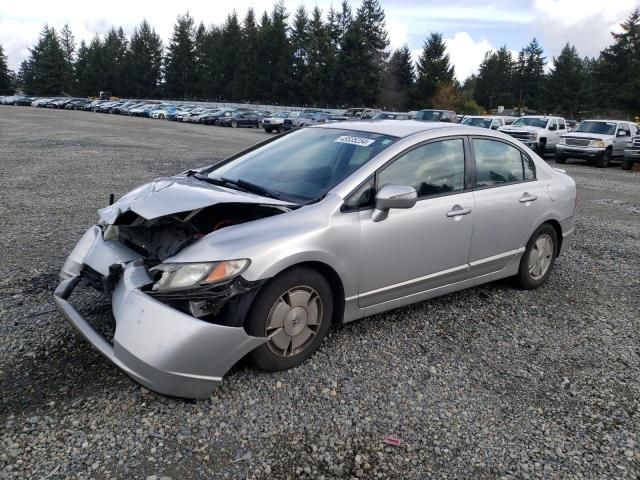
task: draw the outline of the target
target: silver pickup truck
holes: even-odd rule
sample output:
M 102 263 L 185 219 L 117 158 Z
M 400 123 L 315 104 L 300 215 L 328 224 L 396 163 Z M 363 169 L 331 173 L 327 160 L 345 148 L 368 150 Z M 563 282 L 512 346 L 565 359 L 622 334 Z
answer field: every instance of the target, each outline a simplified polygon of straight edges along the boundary
M 562 136 L 560 143 L 556 146 L 556 163 L 565 164 L 568 158 L 586 159 L 589 164 L 603 168 L 608 166 L 611 161 L 621 161 L 627 143 L 637 131 L 636 125 L 632 122 L 613 120 L 585 120 L 573 131 Z
M 635 163 L 640 163 L 640 135 L 634 135 L 627 143 L 623 154 L 622 169 L 625 170 L 631 170 Z

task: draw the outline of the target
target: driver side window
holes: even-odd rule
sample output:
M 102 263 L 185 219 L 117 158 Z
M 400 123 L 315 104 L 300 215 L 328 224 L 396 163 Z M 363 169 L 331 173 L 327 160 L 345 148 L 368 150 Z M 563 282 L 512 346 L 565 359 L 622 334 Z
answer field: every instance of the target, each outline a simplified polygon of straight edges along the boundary
M 465 159 L 463 139 L 452 139 L 433 142 L 414 148 L 397 159 L 378 174 L 378 189 L 387 184 L 413 186 L 416 190 L 419 198 L 450 193 L 464 190 Z

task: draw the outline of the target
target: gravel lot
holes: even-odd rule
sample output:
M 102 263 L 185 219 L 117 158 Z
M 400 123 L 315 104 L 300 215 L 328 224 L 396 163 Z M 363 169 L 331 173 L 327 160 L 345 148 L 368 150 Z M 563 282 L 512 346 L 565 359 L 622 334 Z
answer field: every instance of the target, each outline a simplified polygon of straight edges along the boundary
M 62 262 L 83 231 L 97 219 L 96 210 L 106 204 L 110 192 L 119 195 L 148 180 L 204 164 L 265 138 L 263 131 L 227 129 L 71 111 L 54 111 L 21 107 L 0 107 L 0 389 L 0 478 L 345 478 L 462 479 L 533 478 L 584 479 L 639 478 L 640 462 L 640 175 L 614 168 L 598 169 L 575 163 L 566 166 L 580 187 L 577 232 L 572 248 L 558 262 L 547 286 L 532 292 L 516 290 L 503 281 L 380 315 L 332 330 L 320 351 L 307 363 L 291 371 L 267 375 L 242 364 L 236 367 L 209 400 L 196 402 L 166 398 L 143 389 L 106 361 L 53 309 L 52 294 Z M 78 298 L 92 314 L 105 319 L 111 314 L 107 302 L 89 294 Z M 402 440 L 398 448 L 384 443 L 387 434 Z

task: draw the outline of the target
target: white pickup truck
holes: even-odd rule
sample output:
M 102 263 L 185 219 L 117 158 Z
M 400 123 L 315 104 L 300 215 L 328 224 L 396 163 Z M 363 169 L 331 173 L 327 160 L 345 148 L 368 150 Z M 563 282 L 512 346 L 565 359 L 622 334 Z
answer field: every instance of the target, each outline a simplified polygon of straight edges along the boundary
M 547 152 L 553 152 L 560 140 L 561 135 L 567 132 L 565 119 L 561 117 L 545 116 L 523 116 L 510 125 L 501 127 L 498 130 L 515 138 L 534 150 L 542 157 Z

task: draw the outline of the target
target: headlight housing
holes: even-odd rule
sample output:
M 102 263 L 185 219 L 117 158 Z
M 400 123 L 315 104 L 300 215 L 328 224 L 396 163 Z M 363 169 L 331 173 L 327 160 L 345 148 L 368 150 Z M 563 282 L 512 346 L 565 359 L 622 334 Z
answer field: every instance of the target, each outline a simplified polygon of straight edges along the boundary
M 240 259 L 216 262 L 196 263 L 167 263 L 158 265 L 150 269 L 152 273 L 157 272 L 161 272 L 161 277 L 152 286 L 152 291 L 163 292 L 167 292 L 185 290 L 218 283 L 232 278 L 239 275 L 247 269 L 250 263 L 250 259 Z
M 593 147 L 600 148 L 604 148 L 605 146 L 605 142 L 602 140 L 594 140 L 591 142 L 591 146 Z
M 530 132 L 529 134 L 529 138 L 532 140 L 537 140 L 538 134 L 534 132 Z

